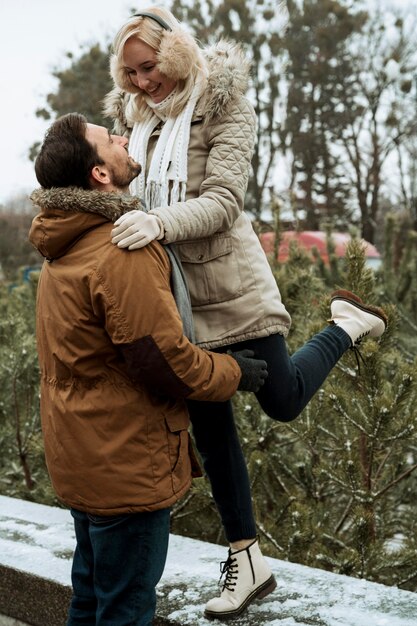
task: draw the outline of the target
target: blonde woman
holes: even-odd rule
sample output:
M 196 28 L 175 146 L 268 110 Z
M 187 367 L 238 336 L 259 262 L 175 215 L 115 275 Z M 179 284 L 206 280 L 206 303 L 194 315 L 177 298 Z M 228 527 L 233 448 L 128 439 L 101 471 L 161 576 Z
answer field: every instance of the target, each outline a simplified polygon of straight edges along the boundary
M 121 28 L 114 39 L 111 72 L 116 88 L 106 97 L 105 111 L 114 121 L 115 132 L 129 137 L 129 152 L 142 166 L 142 173 L 131 186 L 131 192 L 144 199 L 149 212 L 133 211 L 118 219 L 111 236 L 114 244 L 130 250 L 143 247 L 156 238 L 163 243 L 175 243 L 188 283 L 193 311 L 196 344 L 217 351 L 249 349 L 268 363 L 268 378 L 256 395 L 264 411 L 274 419 L 284 422 L 295 419 L 316 392 L 340 357 L 364 335 L 379 337 L 384 331 L 387 319 L 381 310 L 365 306 L 357 296 L 346 291 L 334 292 L 331 305 L 332 323 L 289 358 L 285 341 L 290 325 L 290 317 L 281 300 L 280 293 L 258 239 L 244 210 L 244 200 L 256 136 L 256 120 L 253 108 L 245 96 L 250 66 L 238 46 L 224 41 L 204 50 L 166 8 L 151 7 L 132 17 Z M 223 569 L 225 576 L 220 596 L 209 601 L 204 612 L 207 618 L 227 618 L 239 615 L 254 599 L 264 597 L 276 587 L 275 579 L 258 546 L 247 469 L 235 428 L 231 403 L 201 403 L 189 401 L 189 407 L 195 440 L 207 473 L 230 547 Z

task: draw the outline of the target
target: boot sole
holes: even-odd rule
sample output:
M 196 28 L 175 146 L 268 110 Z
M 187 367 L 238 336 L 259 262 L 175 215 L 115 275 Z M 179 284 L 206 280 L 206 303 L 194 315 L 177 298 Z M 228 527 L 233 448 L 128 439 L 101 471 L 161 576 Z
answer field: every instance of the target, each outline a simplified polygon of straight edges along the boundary
M 241 606 L 231 611 L 217 612 L 205 610 L 204 615 L 208 620 L 219 619 L 224 620 L 231 619 L 240 615 L 254 600 L 263 598 L 270 594 L 276 587 L 277 583 L 273 574 L 271 577 L 249 595 Z
M 359 296 L 347 290 L 340 289 L 332 293 L 331 298 L 331 302 L 338 300 L 348 302 L 353 305 L 365 312 L 373 314 L 381 319 L 384 323 L 386 328 L 388 323 L 388 318 L 386 314 L 382 308 L 376 306 L 370 305 L 366 305 Z

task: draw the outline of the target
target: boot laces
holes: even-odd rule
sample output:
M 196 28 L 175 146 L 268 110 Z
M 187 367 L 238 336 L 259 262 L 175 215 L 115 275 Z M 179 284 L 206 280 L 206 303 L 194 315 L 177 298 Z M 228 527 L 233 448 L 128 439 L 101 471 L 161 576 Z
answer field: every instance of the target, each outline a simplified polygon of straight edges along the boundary
M 219 584 L 221 581 L 224 574 L 225 578 L 222 588 L 222 592 L 226 589 L 233 592 L 236 586 L 238 577 L 238 568 L 237 559 L 229 555 L 226 561 L 221 562 L 220 565 L 221 577 L 220 575 Z
M 362 339 L 369 335 L 370 331 L 371 330 L 366 330 L 357 337 L 355 341 L 355 346 L 361 343 Z
M 361 352 L 359 348 L 361 336 L 360 338 L 356 340 L 355 344 L 350 348 L 353 352 L 355 356 L 357 366 L 358 370 L 358 375 L 362 374 L 361 373 L 360 362 L 362 361 L 363 364 L 366 365 L 366 361 Z M 364 336 L 369 333 L 367 333 L 362 336 Z

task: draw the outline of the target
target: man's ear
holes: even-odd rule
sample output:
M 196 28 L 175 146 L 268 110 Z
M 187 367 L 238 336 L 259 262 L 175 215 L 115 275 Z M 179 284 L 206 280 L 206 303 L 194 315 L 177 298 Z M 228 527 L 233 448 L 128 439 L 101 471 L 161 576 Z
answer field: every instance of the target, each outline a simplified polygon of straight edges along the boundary
M 108 169 L 103 165 L 97 165 L 92 168 L 90 175 L 93 184 L 97 187 L 97 183 L 107 185 L 111 183 L 111 178 Z

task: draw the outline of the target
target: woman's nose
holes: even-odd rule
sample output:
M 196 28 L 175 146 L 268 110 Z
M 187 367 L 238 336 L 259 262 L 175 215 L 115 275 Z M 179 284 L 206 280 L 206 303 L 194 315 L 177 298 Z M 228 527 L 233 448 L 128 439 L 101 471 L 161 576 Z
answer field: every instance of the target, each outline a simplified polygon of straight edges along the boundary
M 136 86 L 140 88 L 140 89 L 145 91 L 149 84 L 149 79 L 140 74 L 136 74 L 135 77 L 135 82 Z

